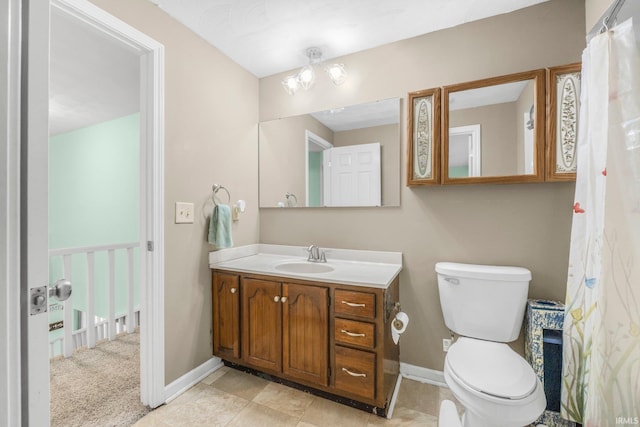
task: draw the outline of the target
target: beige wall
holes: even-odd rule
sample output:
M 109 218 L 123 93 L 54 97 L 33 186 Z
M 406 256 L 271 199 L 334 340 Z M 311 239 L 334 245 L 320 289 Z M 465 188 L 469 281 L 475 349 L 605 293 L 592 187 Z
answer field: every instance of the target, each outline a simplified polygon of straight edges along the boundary
M 510 102 L 451 111 L 449 115 L 449 128 L 480 124 L 481 142 L 481 176 L 495 176 L 514 175 L 517 170 L 517 133 L 516 102 Z
M 212 354 L 210 272 L 208 268 L 208 252 L 213 248 L 206 243 L 207 223 L 205 216 L 210 214 L 212 206 L 209 200 L 212 183 L 222 184 L 230 191 L 232 200 L 243 199 L 247 200 L 247 209 L 239 222 L 233 224 L 233 238 L 236 246 L 258 242 L 257 134 L 258 110 L 258 80 L 210 45 L 146 0 L 92 0 L 95 4 L 163 44 L 165 48 L 165 294 L 165 352 L 167 384 L 209 359 Z M 195 224 L 174 225 L 174 204 L 178 201 L 195 203 Z
M 334 136 L 332 131 L 312 116 L 306 114 L 298 116 L 264 122 L 260 124 L 259 143 L 260 157 L 259 161 L 260 173 L 260 181 L 259 186 L 261 207 L 276 207 L 279 201 L 286 204 L 286 192 L 293 193 L 297 198 L 299 206 L 305 206 L 307 189 L 305 187 L 306 179 L 305 174 L 306 154 L 305 131 L 309 130 L 332 144 Z
M 586 32 L 588 33 L 596 24 L 600 24 L 599 19 L 614 2 L 613 0 L 585 0 L 585 14 Z M 626 0 L 629 1 L 638 1 L 636 0 Z
M 399 148 L 400 132 L 399 125 L 395 124 L 346 131 L 334 132 L 334 146 L 344 146 L 380 142 L 381 146 L 381 180 L 382 204 L 385 206 L 398 206 L 400 203 L 400 152 Z
M 412 188 L 402 187 L 400 208 L 385 208 L 286 210 L 265 209 L 260 211 L 260 241 L 266 243 L 305 245 L 312 243 L 322 246 L 395 251 L 403 252 L 404 268 L 400 276 L 402 309 L 411 316 L 411 323 L 401 342 L 401 361 L 437 370 L 443 370 L 442 339 L 450 336 L 442 320 L 434 266 L 438 260 L 525 266 L 533 271 L 530 297 L 564 300 L 570 235 L 571 209 L 574 187 L 572 183 L 542 183 L 536 184 L 453 186 Z M 314 89 L 291 97 L 283 91 L 280 82 L 285 73 L 260 80 L 260 120 L 264 120 L 398 96 L 405 98 L 407 92 L 578 61 L 585 44 L 584 0 L 552 0 L 526 9 L 372 49 L 337 59 L 348 67 L 349 79 L 342 86 L 334 87 L 323 78 L 319 78 Z M 407 138 L 403 127 L 403 142 Z

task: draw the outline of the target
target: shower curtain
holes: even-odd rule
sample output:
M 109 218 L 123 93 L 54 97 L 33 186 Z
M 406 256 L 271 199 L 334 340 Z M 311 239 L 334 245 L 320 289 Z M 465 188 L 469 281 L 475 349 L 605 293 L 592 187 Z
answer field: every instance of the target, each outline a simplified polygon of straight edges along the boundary
M 578 165 L 568 275 L 566 307 L 563 336 L 563 375 L 561 416 L 588 427 L 640 425 L 640 53 L 631 19 L 613 29 L 594 37 L 583 53 L 581 108 L 578 141 Z

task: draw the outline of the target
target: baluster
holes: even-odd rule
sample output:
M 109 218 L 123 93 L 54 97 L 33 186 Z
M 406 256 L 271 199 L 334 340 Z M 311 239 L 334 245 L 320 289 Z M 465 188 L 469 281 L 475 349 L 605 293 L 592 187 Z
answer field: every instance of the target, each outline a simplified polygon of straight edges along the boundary
M 109 340 L 114 340 L 116 337 L 115 308 L 115 251 L 112 249 L 108 251 L 109 266 L 108 287 L 108 328 Z
M 87 347 L 91 349 L 95 347 L 95 303 L 95 261 L 94 252 L 87 252 L 86 256 L 87 258 L 87 301 L 86 324 L 86 329 Z
M 67 300 L 63 302 L 64 318 L 64 338 L 62 344 L 63 348 L 61 352 L 65 358 L 71 356 L 74 350 L 74 345 L 72 337 L 73 333 L 73 293 Z M 63 256 L 63 276 L 74 283 L 72 271 L 72 255 L 68 254 Z
M 133 333 L 135 325 L 134 324 L 134 308 L 133 310 L 134 302 L 134 276 L 133 253 L 133 248 L 129 247 L 127 250 L 127 270 L 128 274 L 127 287 L 128 296 L 127 307 L 127 314 L 126 323 L 127 333 Z

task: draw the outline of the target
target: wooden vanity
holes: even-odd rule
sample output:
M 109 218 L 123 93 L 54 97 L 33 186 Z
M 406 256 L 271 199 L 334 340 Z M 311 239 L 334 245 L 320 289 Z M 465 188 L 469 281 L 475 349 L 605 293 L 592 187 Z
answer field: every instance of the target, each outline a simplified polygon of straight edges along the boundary
M 212 266 L 213 353 L 231 366 L 250 369 L 254 373 L 265 374 L 269 378 L 384 416 L 388 410 L 399 375 L 399 347 L 392 342 L 390 324 L 398 310 L 399 292 L 399 280 L 397 274 L 386 287 L 359 286 L 355 284 L 328 282 L 250 273 Z

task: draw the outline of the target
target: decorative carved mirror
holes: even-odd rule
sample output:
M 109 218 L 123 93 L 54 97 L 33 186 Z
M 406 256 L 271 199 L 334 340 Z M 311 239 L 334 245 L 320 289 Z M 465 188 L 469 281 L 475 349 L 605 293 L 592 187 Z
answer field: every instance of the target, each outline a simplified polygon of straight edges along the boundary
M 447 86 L 443 88 L 442 95 L 443 114 L 442 157 L 441 175 L 443 184 L 508 183 L 544 181 L 545 95 L 545 70 L 530 71 Z
M 547 122 L 546 181 L 576 181 L 576 152 L 577 146 L 581 80 L 581 62 L 567 65 L 549 68 L 547 72 Z

